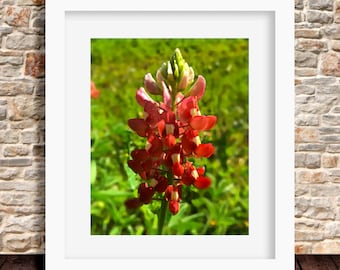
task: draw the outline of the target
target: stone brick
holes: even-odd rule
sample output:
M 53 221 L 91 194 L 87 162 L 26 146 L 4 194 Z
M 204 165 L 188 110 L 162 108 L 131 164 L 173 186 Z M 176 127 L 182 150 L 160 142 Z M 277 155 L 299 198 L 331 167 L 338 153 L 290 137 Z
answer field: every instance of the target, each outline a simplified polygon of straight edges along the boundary
M 27 129 L 32 128 L 36 126 L 36 121 L 32 119 L 24 119 L 24 120 L 12 122 L 10 124 L 10 128 L 13 129 Z
M 5 146 L 3 150 L 3 153 L 4 157 L 8 157 L 23 156 L 27 156 L 29 153 L 29 148 L 28 150 L 27 146 L 19 145 L 12 145 L 10 146 Z
M 311 103 L 315 102 L 315 96 L 307 95 L 297 95 L 295 98 L 295 104 L 304 104 Z
M 305 160 L 305 167 L 311 169 L 320 168 L 321 164 L 321 155 L 318 153 L 306 153 Z
M 316 68 L 295 68 L 295 75 L 298 76 L 308 77 L 309 76 L 313 76 L 317 75 L 318 72 Z
M 323 86 L 321 85 L 317 87 L 316 88 L 316 94 L 319 95 L 340 95 L 340 85 L 327 85 Z
M 310 196 L 310 184 L 295 184 L 295 198 L 296 196 L 295 203 L 297 199 L 298 198 L 304 198 L 301 196 Z
M 45 170 L 40 168 L 36 168 L 32 169 L 27 169 L 25 170 L 24 179 L 27 180 L 39 180 L 43 181 L 45 178 Z
M 326 134 L 326 135 L 335 134 L 340 134 L 340 127 L 331 127 L 327 126 L 325 127 L 320 127 L 319 129 L 319 133 L 323 135 Z
M 317 39 L 321 38 L 320 30 L 318 29 L 296 29 L 295 32 L 295 38 L 308 38 L 312 39 L 313 38 Z
M 340 115 L 338 114 L 324 114 L 326 115 L 322 115 L 322 122 L 324 125 L 331 126 L 336 126 L 340 125 Z
M 295 168 L 300 168 L 301 166 L 301 168 L 305 166 L 306 154 L 306 153 L 297 152 L 296 154 L 295 152 Z
M 34 232 L 43 231 L 44 229 L 44 217 L 41 215 L 30 215 L 26 216 L 20 215 L 21 216 L 16 215 L 12 215 L 7 218 L 7 226 L 5 226 L 4 231 L 6 232 L 17 233 Z
M 334 41 L 331 41 L 331 49 L 335 51 L 340 51 L 340 41 L 336 40 L 332 40 Z
M 0 167 L 24 167 L 31 166 L 32 164 L 32 160 L 29 158 L 3 158 L 5 159 L 0 159 Z
M 296 183 L 301 184 L 306 184 L 311 183 L 309 184 L 316 183 L 325 183 L 327 178 L 326 177 L 325 173 L 321 171 L 309 170 L 304 169 L 296 171 L 295 177 Z
M 9 120 L 16 121 L 23 120 L 29 118 L 31 118 L 37 120 L 45 118 L 44 99 L 40 98 L 34 98 L 30 96 L 19 96 L 12 100 L 8 103 L 8 116 Z
M 322 74 L 329 76 L 340 76 L 340 55 L 339 53 L 331 52 L 322 56 L 321 68 Z
M 0 51 L 0 64 L 6 64 L 19 65 L 23 64 L 23 55 L 21 52 L 13 51 Z
M 13 33 L 7 37 L 6 44 L 7 49 L 18 50 L 36 50 L 40 49 L 42 41 L 41 37 L 37 35 L 29 35 Z
M 319 10 L 323 10 L 332 11 L 333 9 L 333 1 L 335 0 L 309 0 L 309 7 L 310 9 Z
M 340 153 L 340 144 L 328 144 L 326 148 L 326 151 L 332 153 Z
M 19 234 L 10 233 L 6 233 L 8 234 L 5 234 L 3 241 L 6 248 L 13 252 L 24 252 L 28 250 L 29 250 L 31 242 L 31 235 L 27 234 L 17 233 Z
M 18 175 L 19 174 L 19 170 L 17 169 L 12 169 L 7 168 L 3 169 L 0 169 L 0 180 L 11 180 L 15 179 Z
M 27 130 L 29 131 L 23 131 L 22 134 L 22 143 L 27 144 L 31 144 L 40 142 L 39 141 L 39 136 L 37 132 L 35 131 Z
M 0 143 L 7 144 L 15 144 L 19 142 L 19 133 L 15 131 L 11 130 L 7 130 L 5 131 L 0 131 Z
M 28 75 L 36 78 L 40 78 L 45 76 L 45 55 L 40 53 L 27 53 L 26 56 L 25 71 L 25 75 Z
M 331 182 L 336 184 L 340 183 L 340 169 L 330 169 L 332 170 L 328 170 L 328 175 Z
M 309 95 L 313 95 L 315 92 L 315 87 L 311 86 L 303 85 L 298 85 L 296 86 L 295 87 L 295 94 L 298 95 L 302 94 Z
M 298 67 L 306 67 L 317 68 L 318 58 L 317 54 L 310 52 L 304 52 L 296 51 L 295 54 L 295 66 Z
M 311 114 L 312 115 L 302 114 L 304 115 L 299 115 L 295 116 L 295 125 L 300 126 L 318 126 L 319 124 L 319 117 L 320 116 Z
M 0 77 L 9 77 L 7 78 L 14 77 L 21 77 L 22 73 L 22 70 L 20 66 L 6 65 L 0 67 Z
M 307 21 L 311 23 L 314 23 L 327 24 L 331 23 L 333 19 L 332 13 L 328 12 L 314 11 L 314 10 L 312 11 L 307 11 Z
M 24 94 L 30 95 L 32 94 L 34 89 L 34 85 L 32 83 L 26 82 L 0 82 L 0 95 L 3 96 L 11 96 L 22 95 L 20 94 L 26 95 Z
M 328 113 L 333 105 L 337 104 L 338 102 L 339 97 L 337 96 L 332 96 L 320 95 L 316 95 L 316 98 L 315 102 L 320 104 L 324 106 L 326 110 L 323 110 L 322 112 L 324 113 Z M 320 110 L 320 114 L 321 112 Z
M 319 77 L 317 78 L 307 78 L 302 80 L 302 84 L 305 85 L 318 86 L 322 86 L 334 84 L 338 83 L 336 78 L 332 77 Z
M 319 133 L 317 129 L 316 128 L 308 127 L 297 127 L 295 130 L 295 142 L 299 143 L 302 142 L 317 142 L 319 138 Z
M 338 239 L 336 240 L 331 240 L 333 241 L 327 240 L 318 242 L 314 244 L 312 249 L 312 253 L 317 254 L 338 254 L 340 249 L 340 240 Z
M 323 240 L 324 237 L 323 232 L 315 231 L 303 231 L 295 230 L 295 240 L 298 241 L 318 241 Z
M 303 9 L 304 5 L 303 0 L 295 0 L 295 9 Z
M 297 23 L 302 23 L 300 22 L 304 21 L 304 17 L 305 17 L 303 12 L 299 11 L 295 11 L 294 16 L 294 22 Z
M 340 141 L 340 135 L 321 135 L 320 137 L 320 141 L 322 141 L 326 143 L 339 143 Z
M 322 152 L 326 149 L 326 145 L 325 144 L 317 143 L 301 143 L 296 145 L 296 151 L 305 151 L 318 152 Z
M 5 205 L 12 205 L 16 206 L 21 205 L 31 205 L 32 203 L 32 198 L 30 193 L 28 192 L 12 192 L 0 191 L 0 204 Z
M 330 24 L 332 25 L 328 25 L 323 28 L 324 34 L 328 39 L 332 40 L 336 40 L 340 39 L 340 25 L 338 24 Z
M 26 7 L 11 6 L 7 6 L 5 13 L 5 22 L 9 25 L 17 27 L 27 27 L 29 24 L 29 20 L 31 12 L 30 8 Z
M 328 50 L 328 46 L 326 41 L 319 40 L 313 39 L 308 39 L 302 38 L 304 39 L 297 39 L 295 47 L 296 50 L 303 51 L 308 51 L 317 53 L 322 52 L 324 52 Z
M 327 154 L 323 154 L 322 157 L 321 162 L 321 166 L 324 168 L 333 168 L 337 167 L 338 163 L 339 157 L 338 155 Z
M 25 192 L 38 192 L 43 191 L 43 187 L 41 185 L 38 181 L 26 181 L 19 179 L 21 180 L 16 179 L 15 181 L 0 181 L 0 190 L 3 191 Z
M 320 184 L 316 184 L 311 186 L 311 196 L 316 197 L 337 197 L 340 191 L 340 185 L 338 184 L 326 184 L 328 185 Z
M 297 197 L 299 198 L 295 198 L 295 215 L 296 217 L 300 217 L 307 211 L 310 206 L 310 200 L 309 198 L 301 197 Z

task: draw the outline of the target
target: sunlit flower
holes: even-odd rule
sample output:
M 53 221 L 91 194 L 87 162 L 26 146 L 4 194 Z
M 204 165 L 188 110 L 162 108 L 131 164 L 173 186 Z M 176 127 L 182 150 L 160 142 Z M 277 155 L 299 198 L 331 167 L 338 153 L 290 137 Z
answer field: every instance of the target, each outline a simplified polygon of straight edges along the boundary
M 214 153 L 214 146 L 210 143 L 202 143 L 199 132 L 211 130 L 217 122 L 216 116 L 210 115 L 202 115 L 197 102 L 202 99 L 205 92 L 206 82 L 203 76 L 199 75 L 194 83 L 194 72 L 181 56 L 180 52 L 177 48 L 172 58 L 161 66 L 156 75 L 157 82 L 149 72 L 144 78 L 144 84 L 145 88 L 141 87 L 136 91 L 136 101 L 144 109 L 144 118 L 133 118 L 128 120 L 129 126 L 138 136 L 146 138 L 145 149 L 136 149 L 131 152 L 132 159 L 128 161 L 128 166 L 143 179 L 139 186 L 137 198 L 128 199 L 125 204 L 129 208 L 136 208 L 151 202 L 155 196 L 167 201 L 169 211 L 173 214 L 177 214 L 180 209 L 180 203 L 182 199 L 182 186 L 192 186 L 199 189 L 207 189 L 211 184 L 211 179 L 205 175 L 205 167 L 196 168 L 192 160 L 196 158 L 210 158 Z M 160 95 L 162 100 L 157 102 L 148 94 Z M 181 91 L 188 87 L 186 94 Z

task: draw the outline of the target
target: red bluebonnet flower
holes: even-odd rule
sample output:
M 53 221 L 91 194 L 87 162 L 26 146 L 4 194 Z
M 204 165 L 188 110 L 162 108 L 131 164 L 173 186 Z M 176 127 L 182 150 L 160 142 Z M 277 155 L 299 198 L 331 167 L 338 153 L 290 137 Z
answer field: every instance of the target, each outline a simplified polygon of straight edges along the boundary
M 202 115 L 198 105 L 205 92 L 206 82 L 203 76 L 199 75 L 194 83 L 194 71 L 183 59 L 179 49 L 176 49 L 174 54 L 168 62 L 163 64 L 157 72 L 156 81 L 149 72 L 144 78 L 144 87 L 140 87 L 136 93 L 136 101 L 143 109 L 145 118 L 135 118 L 127 120 L 129 127 L 140 136 L 146 138 L 145 149 L 134 149 L 131 154 L 132 159 L 128 161 L 128 166 L 141 177 L 142 181 L 138 189 L 138 197 L 127 200 L 125 204 L 129 208 L 136 208 L 151 202 L 155 196 L 167 201 L 169 211 L 173 214 L 177 214 L 180 209 L 180 203 L 182 199 L 182 186 L 193 186 L 199 189 L 208 188 L 211 184 L 211 179 L 205 175 L 205 167 L 196 168 L 191 160 L 195 158 L 208 158 L 214 154 L 214 146 L 210 143 L 201 143 L 200 132 L 212 129 L 217 121 L 216 116 L 208 115 Z M 156 101 L 148 94 L 161 96 L 163 101 Z

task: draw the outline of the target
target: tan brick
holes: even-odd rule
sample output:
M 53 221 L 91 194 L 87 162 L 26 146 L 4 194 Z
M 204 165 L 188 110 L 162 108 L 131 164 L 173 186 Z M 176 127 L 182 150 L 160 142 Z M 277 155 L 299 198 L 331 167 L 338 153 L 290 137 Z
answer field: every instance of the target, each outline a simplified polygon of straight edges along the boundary
M 319 137 L 319 133 L 317 128 L 307 127 L 297 127 L 295 130 L 295 142 L 299 143 L 300 142 L 317 142 Z
M 321 162 L 321 166 L 325 168 L 333 168 L 337 167 L 338 163 L 339 157 L 338 155 L 324 154 L 322 156 Z
M 322 56 L 321 69 L 321 70 L 324 75 L 331 76 L 340 76 L 340 55 L 339 53 L 331 52 Z

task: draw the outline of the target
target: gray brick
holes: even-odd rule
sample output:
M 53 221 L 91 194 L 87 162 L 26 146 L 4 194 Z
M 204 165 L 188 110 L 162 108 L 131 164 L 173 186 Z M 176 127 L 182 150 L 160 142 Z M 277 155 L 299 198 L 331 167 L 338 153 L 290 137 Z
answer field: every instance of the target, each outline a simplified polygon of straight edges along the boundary
M 319 10 L 323 10 L 332 11 L 333 9 L 333 4 L 334 0 L 309 0 L 309 8 L 312 9 Z
M 340 125 L 340 115 L 338 114 L 325 114 L 327 115 L 322 115 L 322 123 L 325 125 L 336 126 Z
M 295 118 L 295 124 L 298 126 L 318 126 L 319 124 L 319 116 L 317 115 L 308 115 L 305 114 L 301 115 L 297 115 Z
M 3 159 L 4 158 L 0 159 L 0 167 L 24 167 L 31 166 L 32 164 L 32 159 L 28 158 L 7 158 Z
M 307 11 L 307 21 L 313 23 L 328 24 L 332 22 L 333 18 L 333 14 L 328 12 L 314 11 Z
M 19 133 L 15 131 L 9 130 L 5 130 L 7 131 L 0 131 L 0 143 L 7 144 L 14 144 L 19 142 Z
M 296 86 L 295 87 L 295 94 L 298 95 L 313 95 L 315 92 L 315 87 L 311 86 L 303 85 L 298 85 Z
M 307 153 L 305 157 L 305 165 L 306 167 L 311 169 L 320 168 L 321 164 L 321 155 L 318 153 Z
M 295 54 L 295 66 L 298 67 L 317 67 L 318 59 L 318 55 L 311 52 L 304 52 L 296 51 Z

